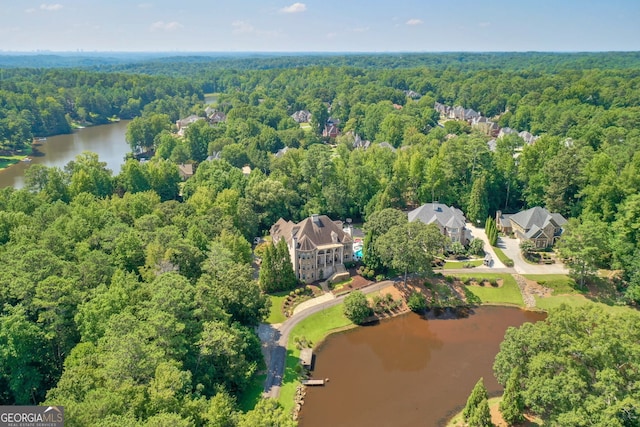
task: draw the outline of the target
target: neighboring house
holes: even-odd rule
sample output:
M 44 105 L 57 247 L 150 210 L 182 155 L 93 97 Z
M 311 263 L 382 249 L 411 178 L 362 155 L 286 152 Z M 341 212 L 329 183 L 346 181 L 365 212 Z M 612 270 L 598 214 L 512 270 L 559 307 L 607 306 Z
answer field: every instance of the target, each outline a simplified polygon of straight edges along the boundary
M 434 110 L 438 112 L 442 117 L 449 117 L 450 111 L 451 111 L 451 107 L 447 105 L 439 103 L 440 102 L 435 102 L 434 106 Z
M 483 116 L 478 116 L 473 118 L 471 122 L 471 126 L 476 129 L 488 136 L 494 137 L 498 135 L 500 129 L 498 125 L 494 122 L 490 121 L 490 120 Z
M 209 121 L 211 124 L 215 124 L 222 123 L 226 121 L 226 115 L 225 113 L 220 111 L 216 111 L 208 117 Z
M 498 210 L 496 214 L 496 225 L 498 230 L 506 234 L 514 233 L 521 242 L 526 241 L 531 241 L 536 248 L 544 248 L 553 245 L 562 233 L 562 227 L 567 221 L 560 213 L 551 213 L 544 208 L 536 206 L 530 209 L 513 214 L 504 214 Z
M 342 222 L 338 221 L 333 221 L 325 215 L 313 215 L 297 224 L 280 218 L 270 229 L 270 234 L 275 245 L 280 239 L 284 239 L 287 244 L 293 267 L 297 278 L 307 283 L 329 278 L 336 272 L 344 271 L 344 263 L 353 261 L 353 240 L 351 235 L 343 229 Z
M 516 134 L 517 136 L 518 132 L 513 129 L 508 127 L 503 127 L 505 128 L 501 128 L 498 134 L 497 138 L 501 138 L 507 135 Z
M 470 123 L 475 119 L 479 118 L 481 116 L 480 113 L 479 113 L 472 109 L 468 109 L 464 110 L 464 116 L 463 120 L 464 120 Z
M 371 141 L 367 140 L 362 140 L 362 139 L 359 134 L 355 134 L 353 145 L 354 149 L 358 149 L 359 148 L 367 150 L 366 149 L 371 145 Z
M 460 106 L 454 106 L 449 112 L 449 118 L 452 119 L 461 120 L 465 120 L 465 111 L 464 107 Z
M 403 106 L 398 104 L 395 104 L 394 102 L 393 107 L 394 109 L 398 110 L 402 110 L 403 108 Z
M 193 176 L 194 173 L 193 168 L 193 164 L 179 164 L 178 166 L 180 178 L 184 181 L 188 179 Z
M 489 149 L 491 152 L 495 152 L 497 147 L 497 140 L 494 138 L 487 142 L 487 145 Z
M 251 174 L 251 170 L 252 170 L 250 166 L 248 165 L 246 165 L 241 168 L 243 175 L 248 176 Z
M 178 135 L 183 136 L 185 131 L 188 127 L 190 125 L 200 120 L 204 120 L 205 119 L 196 115 L 191 115 L 187 117 L 176 121 L 176 126 L 178 131 Z
M 530 145 L 534 143 L 538 138 L 538 137 L 534 135 L 527 131 L 521 131 L 518 135 L 519 135 L 519 137 L 523 139 L 526 144 Z
M 336 124 L 331 123 L 327 123 L 324 128 L 322 135 L 325 138 L 335 138 L 340 135 L 340 132 Z
M 409 222 L 418 220 L 426 224 L 435 223 L 444 235 L 450 238 L 452 242 L 459 242 L 466 246 L 468 242 L 465 224 L 466 220 L 462 211 L 456 208 L 439 203 L 427 203 L 408 213 L 408 218 Z
M 221 151 L 215 151 L 211 154 L 213 155 L 208 156 L 205 161 L 221 160 Z
M 412 90 L 405 90 L 404 93 L 408 98 L 415 99 L 420 99 L 421 97 L 422 96 L 418 93 Z
M 311 114 L 309 111 L 305 110 L 299 110 L 292 114 L 291 116 L 295 122 L 300 123 L 307 123 L 309 122 L 311 118 Z

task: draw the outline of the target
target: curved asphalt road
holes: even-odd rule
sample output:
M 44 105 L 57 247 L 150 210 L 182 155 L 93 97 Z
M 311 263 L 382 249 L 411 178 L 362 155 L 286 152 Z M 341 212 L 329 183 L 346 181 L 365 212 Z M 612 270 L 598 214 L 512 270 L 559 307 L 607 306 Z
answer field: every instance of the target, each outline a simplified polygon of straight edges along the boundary
M 286 348 L 291 331 L 299 322 L 314 314 L 341 303 L 347 295 L 343 295 L 334 299 L 320 303 L 294 315 L 281 324 L 277 329 L 272 339 L 267 343 L 271 354 L 268 368 L 267 377 L 265 381 L 264 394 L 265 397 L 278 398 L 285 368 L 286 354 Z M 372 293 L 394 284 L 394 282 L 389 280 L 370 285 L 365 288 L 360 289 L 364 294 Z

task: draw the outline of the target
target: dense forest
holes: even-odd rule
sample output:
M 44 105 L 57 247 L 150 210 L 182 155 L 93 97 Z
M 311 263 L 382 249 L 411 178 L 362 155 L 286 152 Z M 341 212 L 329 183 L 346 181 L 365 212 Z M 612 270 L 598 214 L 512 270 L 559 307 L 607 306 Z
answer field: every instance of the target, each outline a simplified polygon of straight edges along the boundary
M 640 303 L 640 179 L 640 54 L 481 54 L 322 56 L 224 59 L 182 58 L 100 66 L 100 70 L 51 68 L 7 68 L 0 71 L 0 141 L 3 150 L 15 150 L 37 136 L 69 132 L 74 125 L 104 123 L 113 118 L 133 118 L 126 136 L 133 149 L 154 155 L 144 164 L 130 157 L 115 177 L 94 154 L 85 153 L 64 168 L 29 167 L 24 190 L 0 189 L 0 303 L 0 404 L 52 402 L 65 405 L 70 425 L 262 425 L 255 420 L 283 415 L 265 402 L 243 416 L 236 403 L 255 372 L 263 368 L 259 342 L 252 328 L 264 318 L 268 304 L 255 279 L 250 241 L 265 233 L 279 217 L 296 221 L 315 213 L 362 221 L 387 208 L 405 209 L 435 200 L 461 208 L 472 222 L 483 221 L 497 211 L 514 212 L 525 207 L 542 206 L 571 218 L 566 233 L 566 254 L 581 260 L 587 277 L 600 268 L 621 270 L 620 303 Z M 540 136 L 532 145 L 515 134 L 496 139 L 493 150 L 488 137 L 463 121 L 443 121 L 434 109 L 435 102 L 472 108 L 503 126 Z M 216 92 L 216 109 L 226 114 L 226 120 L 212 124 L 203 119 L 189 125 L 182 137 L 176 135 L 175 121 L 190 114 L 206 117 L 203 93 Z M 192 163 L 196 174 L 181 185 L 177 164 Z M 302 109 L 311 112 L 310 125 L 301 127 L 290 115 Z M 321 136 L 327 121 L 336 125 L 341 134 L 333 139 Z M 356 139 L 373 142 L 367 149 L 353 147 Z

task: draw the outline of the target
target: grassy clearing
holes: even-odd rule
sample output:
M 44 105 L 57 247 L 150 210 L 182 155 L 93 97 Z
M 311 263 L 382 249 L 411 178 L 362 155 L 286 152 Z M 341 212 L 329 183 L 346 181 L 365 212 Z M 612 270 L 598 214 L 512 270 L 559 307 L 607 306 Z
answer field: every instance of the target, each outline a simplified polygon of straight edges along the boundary
M 505 266 L 509 267 L 513 267 L 514 263 L 512 259 L 507 256 L 500 248 L 493 246 L 495 247 L 492 247 L 495 253 L 498 258 Z
M 614 298 L 607 298 L 606 288 L 600 296 L 593 299 L 588 296 L 586 291 L 577 288 L 575 281 L 567 275 L 550 275 L 523 275 L 526 279 L 535 281 L 541 285 L 553 290 L 552 296 L 543 297 L 535 297 L 536 303 L 536 307 L 546 311 L 557 308 L 562 304 L 572 307 L 577 307 L 592 304 L 599 305 L 604 311 L 612 314 L 621 313 L 629 310 L 629 307 L 622 305 L 616 305 Z
M 483 264 L 483 260 L 471 260 L 467 261 L 448 261 L 444 263 L 443 270 L 468 268 L 467 265 L 472 265 L 474 268 Z
M 28 156 L 32 154 L 32 150 L 30 146 L 19 154 L 15 154 L 11 156 L 0 156 L 0 171 L 8 167 L 21 161 Z
M 239 396 L 238 403 L 239 408 L 244 412 L 246 412 L 253 409 L 258 401 L 262 398 L 262 393 L 264 390 L 264 384 L 267 376 L 265 372 L 264 374 L 254 375 L 251 382 L 245 391 Z
M 283 323 L 286 319 L 282 311 L 283 303 L 289 293 L 288 291 L 281 292 L 270 294 L 268 296 L 271 302 L 270 313 L 268 317 L 264 322 L 271 324 Z
M 535 297 L 536 301 L 536 307 L 546 311 L 557 308 L 561 305 L 564 304 L 571 307 L 577 307 L 592 304 L 598 305 L 600 307 L 606 312 L 612 314 L 617 314 L 627 312 L 630 310 L 636 311 L 636 310 L 627 306 L 623 306 L 609 305 L 591 300 L 582 295 L 576 294 L 574 295 L 565 295 L 546 297 Z
M 506 304 L 511 305 L 524 306 L 522 296 L 515 280 L 510 274 L 488 273 L 483 273 L 479 274 L 464 274 L 456 275 L 460 280 L 473 279 L 502 279 L 504 284 L 500 287 L 484 286 L 466 286 L 472 293 L 481 299 L 482 303 L 493 304 Z
M 288 412 L 292 411 L 294 404 L 294 397 L 296 389 L 299 383 L 296 368 L 298 364 L 300 350 L 296 348 L 294 339 L 297 337 L 304 337 L 313 343 L 314 347 L 332 332 L 355 326 L 343 315 L 343 304 L 340 304 L 310 316 L 301 322 L 292 330 L 287 347 L 287 352 L 285 370 L 284 376 L 280 393 L 279 401 Z
M 311 132 L 312 128 L 310 123 L 300 123 L 300 128 L 306 132 Z
M 523 275 L 526 279 L 534 281 L 545 287 L 552 289 L 554 295 L 567 294 L 577 294 L 582 293 L 576 289 L 576 282 L 567 275 L 553 274 L 548 274 L 546 275 Z

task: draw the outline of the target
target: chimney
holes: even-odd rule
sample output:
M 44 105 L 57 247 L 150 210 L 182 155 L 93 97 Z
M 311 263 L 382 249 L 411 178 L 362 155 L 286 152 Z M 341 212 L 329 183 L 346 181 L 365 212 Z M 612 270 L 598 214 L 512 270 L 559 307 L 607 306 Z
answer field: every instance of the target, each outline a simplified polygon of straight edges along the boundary
M 319 215 L 317 214 L 312 214 L 311 217 L 313 223 L 319 226 L 320 224 Z

